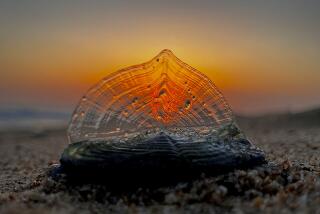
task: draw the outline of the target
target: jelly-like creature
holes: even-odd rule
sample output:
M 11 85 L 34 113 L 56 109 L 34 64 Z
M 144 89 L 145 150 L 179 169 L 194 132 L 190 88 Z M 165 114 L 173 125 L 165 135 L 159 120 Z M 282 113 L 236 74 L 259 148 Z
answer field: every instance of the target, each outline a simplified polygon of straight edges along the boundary
M 195 175 L 203 173 L 214 174 L 237 168 L 247 167 L 265 163 L 265 156 L 263 152 L 248 141 L 236 124 L 230 108 L 222 94 L 208 77 L 180 60 L 168 49 L 162 51 L 150 61 L 120 70 L 108 76 L 92 87 L 81 99 L 73 114 L 68 131 L 70 144 L 63 153 L 61 159 L 61 170 L 71 176 L 82 178 L 87 176 L 95 178 L 116 178 L 116 180 L 130 176 L 132 180 L 140 180 L 153 176 L 157 178 L 170 177 L 178 177 L 184 175 Z

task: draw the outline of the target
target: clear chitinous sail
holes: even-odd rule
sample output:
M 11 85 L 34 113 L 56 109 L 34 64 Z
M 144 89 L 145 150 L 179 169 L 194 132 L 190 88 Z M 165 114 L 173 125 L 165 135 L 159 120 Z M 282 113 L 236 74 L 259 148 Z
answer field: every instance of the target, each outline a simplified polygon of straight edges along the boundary
M 234 123 L 232 112 L 224 97 L 211 80 L 206 76 L 200 72 L 178 59 L 171 51 L 166 49 L 162 51 L 150 61 L 120 70 L 108 76 L 95 85 L 83 96 L 73 114 L 68 131 L 69 138 L 71 143 L 87 140 L 106 139 L 116 138 L 120 136 L 124 138 L 137 135 L 140 133 L 147 133 L 163 131 L 183 135 L 212 135 L 217 132 L 227 135 L 232 132 L 240 133 Z M 223 133 L 226 129 L 228 133 Z

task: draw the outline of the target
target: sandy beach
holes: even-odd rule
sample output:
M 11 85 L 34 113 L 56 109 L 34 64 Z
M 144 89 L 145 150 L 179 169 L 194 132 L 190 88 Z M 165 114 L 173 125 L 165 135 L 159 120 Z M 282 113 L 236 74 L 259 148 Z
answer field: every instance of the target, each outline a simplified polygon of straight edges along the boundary
M 210 213 L 320 213 L 320 123 L 314 112 L 309 114 L 268 116 L 257 118 L 239 118 L 238 121 L 241 127 L 254 144 L 263 149 L 267 153 L 268 164 L 247 170 L 237 170 L 223 175 L 212 177 L 203 176 L 197 180 L 179 183 L 173 186 L 166 186 L 158 188 L 140 188 L 135 190 L 116 192 L 110 191 L 108 185 L 87 184 L 79 185 L 71 185 L 61 181 L 57 182 L 46 175 L 54 163 L 58 163 L 60 154 L 67 145 L 66 128 L 62 127 L 25 130 L 21 129 L 2 130 L 0 136 L 0 213 L 106 213 L 110 212 L 123 213 L 197 213 L 201 212 Z

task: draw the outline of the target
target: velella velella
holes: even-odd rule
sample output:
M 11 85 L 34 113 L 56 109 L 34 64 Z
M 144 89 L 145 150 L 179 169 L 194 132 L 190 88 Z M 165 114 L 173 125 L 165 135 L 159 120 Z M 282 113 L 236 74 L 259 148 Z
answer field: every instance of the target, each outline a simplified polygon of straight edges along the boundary
M 109 75 L 92 87 L 81 99 L 72 116 L 68 129 L 69 145 L 64 151 L 60 160 L 62 169 L 68 174 L 83 174 L 96 176 L 116 177 L 120 175 L 158 175 L 172 177 L 189 174 L 215 174 L 233 169 L 254 166 L 265 162 L 265 157 L 263 151 L 253 145 L 236 125 L 232 111 L 225 98 L 215 85 L 207 76 L 178 59 L 170 50 L 165 49 L 148 62 L 123 69 Z

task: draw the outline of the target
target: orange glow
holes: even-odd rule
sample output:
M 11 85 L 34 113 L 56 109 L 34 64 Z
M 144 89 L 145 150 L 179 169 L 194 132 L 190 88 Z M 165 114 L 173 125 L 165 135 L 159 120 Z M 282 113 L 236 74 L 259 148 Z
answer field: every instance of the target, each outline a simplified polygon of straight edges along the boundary
M 178 113 L 182 114 L 183 108 L 185 104 L 185 100 L 187 100 L 187 97 L 185 93 L 184 89 L 180 88 L 179 85 L 178 85 L 171 81 L 171 85 L 167 84 L 162 86 L 159 86 L 154 89 L 152 93 L 152 98 L 153 100 L 151 105 L 152 113 L 153 118 L 164 123 L 168 123 L 173 120 L 174 114 Z M 190 102 L 187 107 L 187 109 L 191 106 Z
M 316 4 L 305 4 L 301 1 L 290 2 L 287 6 L 277 2 L 261 4 L 252 4 L 249 8 L 230 3 L 210 3 L 206 1 L 163 4 L 159 2 L 147 1 L 124 4 L 119 1 L 104 1 L 100 4 L 90 3 L 90 9 L 86 4 L 45 3 L 40 5 L 29 3 L 11 3 L 0 8 L 0 19 L 4 29 L 1 33 L 0 72 L 0 103 L 2 108 L 19 107 L 44 108 L 54 109 L 61 107 L 70 112 L 77 103 L 79 97 L 92 85 L 104 77 L 121 68 L 141 62 L 152 57 L 164 48 L 169 48 L 184 61 L 205 74 L 216 84 L 226 97 L 235 111 L 262 112 L 270 109 L 279 110 L 316 106 L 320 104 L 319 100 L 320 65 L 319 60 L 318 11 L 314 10 Z M 40 13 L 36 20 L 32 14 Z M 295 4 L 301 5 L 296 12 Z

